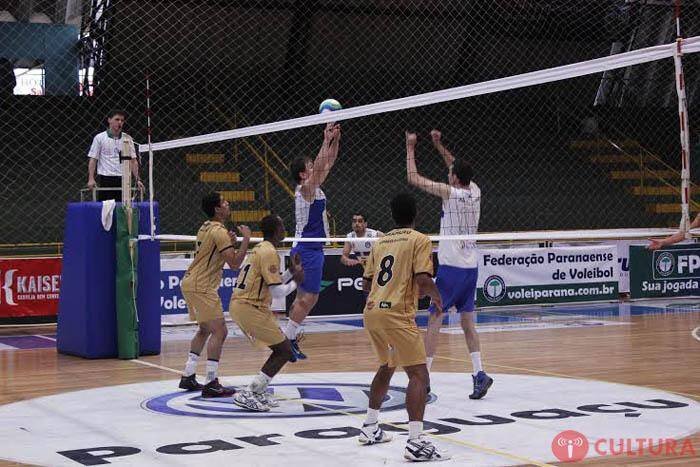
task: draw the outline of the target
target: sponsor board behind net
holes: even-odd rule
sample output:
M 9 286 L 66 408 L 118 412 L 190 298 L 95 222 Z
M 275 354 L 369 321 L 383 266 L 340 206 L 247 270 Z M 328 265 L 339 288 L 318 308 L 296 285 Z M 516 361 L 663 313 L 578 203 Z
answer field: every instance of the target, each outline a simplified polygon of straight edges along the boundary
M 57 315 L 60 287 L 61 267 L 62 263 L 61 258 L 16 258 L 11 259 L 0 259 L 0 318 L 10 318 L 30 316 L 44 316 Z
M 700 247 L 693 245 L 675 245 L 660 250 L 652 251 L 640 246 L 630 246 L 630 292 L 632 298 L 670 297 L 677 296 L 695 296 L 700 295 Z
M 619 271 L 616 245 L 555 248 L 508 249 L 481 250 L 479 258 L 479 276 L 477 284 L 477 305 L 481 307 L 485 306 L 606 300 L 617 299 Z

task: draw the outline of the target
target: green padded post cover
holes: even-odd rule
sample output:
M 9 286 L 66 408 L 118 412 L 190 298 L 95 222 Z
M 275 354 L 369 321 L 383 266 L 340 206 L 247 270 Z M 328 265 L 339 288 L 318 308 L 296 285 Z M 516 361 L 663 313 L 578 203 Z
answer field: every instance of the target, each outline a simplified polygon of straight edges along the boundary
M 116 274 L 116 302 L 117 324 L 118 357 L 124 359 L 133 359 L 138 357 L 139 353 L 138 328 L 138 320 L 135 300 L 137 281 L 137 255 L 138 209 L 131 210 L 131 228 L 129 230 L 127 208 L 122 206 L 115 209 L 116 225 L 116 257 L 117 261 Z

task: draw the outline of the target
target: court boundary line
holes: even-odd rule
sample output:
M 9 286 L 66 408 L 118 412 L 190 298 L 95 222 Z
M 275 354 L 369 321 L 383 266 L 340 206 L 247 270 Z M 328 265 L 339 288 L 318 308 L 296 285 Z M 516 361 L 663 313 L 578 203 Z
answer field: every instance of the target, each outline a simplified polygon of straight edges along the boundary
M 511 370 L 515 370 L 524 372 L 569 379 L 574 379 L 588 381 L 622 385 L 657 390 L 693 398 L 700 403 L 700 395 L 680 392 L 651 386 L 638 385 L 602 380 L 581 376 L 573 376 L 560 373 L 538 370 L 520 367 L 516 367 L 507 365 L 496 364 L 489 362 L 488 365 L 489 366 Z M 463 363 L 471 363 L 471 360 L 461 359 L 436 355 L 433 356 L 435 358 Z M 696 328 L 700 330 L 700 327 Z
M 697 327 L 691 331 L 691 336 L 695 339 L 700 342 L 700 326 Z
M 446 435 L 436 435 L 428 433 L 422 433 L 426 436 L 472 449 L 480 452 L 507 458 L 511 460 L 522 462 L 540 467 L 554 467 L 553 465 L 541 462 L 504 451 L 474 444 L 467 441 L 463 441 Z M 281 397 L 280 399 L 310 406 L 327 411 L 363 420 L 363 415 L 359 414 L 355 414 L 341 410 L 327 407 L 296 399 Z M 155 364 L 138 359 L 132 359 L 128 361 L 150 367 L 182 375 L 181 371 L 161 365 Z M 380 423 L 406 432 L 406 428 L 389 422 Z

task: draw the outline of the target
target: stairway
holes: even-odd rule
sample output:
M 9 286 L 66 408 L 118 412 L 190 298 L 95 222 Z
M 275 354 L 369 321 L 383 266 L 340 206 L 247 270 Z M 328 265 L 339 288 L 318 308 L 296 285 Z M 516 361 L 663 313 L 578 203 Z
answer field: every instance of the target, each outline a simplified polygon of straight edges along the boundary
M 191 166 L 201 166 L 199 173 L 199 183 L 214 185 L 213 189 L 219 191 L 231 205 L 231 221 L 236 225 L 244 224 L 250 226 L 253 237 L 263 237 L 259 227 L 260 220 L 271 212 L 259 206 L 259 198 L 254 190 L 247 187 L 241 187 L 237 189 L 232 189 L 231 185 L 241 185 L 241 173 L 229 170 L 231 165 L 226 163 L 226 155 L 222 153 L 186 153 L 185 158 L 186 163 Z M 218 184 L 226 184 L 228 189 L 221 190 Z
M 658 157 L 643 148 L 637 141 L 630 139 L 615 141 L 601 138 L 572 141 L 570 145 L 572 152 L 579 153 L 588 163 L 597 167 L 596 173 L 605 173 L 615 183 L 624 186 L 627 193 L 637 199 L 647 213 L 662 217 L 662 226 L 674 228 L 678 227 L 681 212 L 680 195 L 680 171 L 670 167 Z M 698 211 L 698 197 L 691 196 L 690 212 Z

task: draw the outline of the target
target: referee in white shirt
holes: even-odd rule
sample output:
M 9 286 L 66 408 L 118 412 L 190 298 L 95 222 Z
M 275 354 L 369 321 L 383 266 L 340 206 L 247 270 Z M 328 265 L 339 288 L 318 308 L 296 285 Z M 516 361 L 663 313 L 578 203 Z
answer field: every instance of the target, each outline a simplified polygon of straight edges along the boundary
M 92 189 L 98 186 L 104 188 L 115 188 L 115 191 L 98 191 L 97 199 L 101 201 L 114 198 L 118 202 L 122 201 L 121 184 L 121 158 L 130 158 L 131 172 L 136 181 L 139 190 L 143 190 L 144 186 L 139 177 L 139 167 L 133 139 L 127 134 L 122 131 L 125 120 L 125 113 L 120 110 L 113 110 L 107 116 L 108 126 L 107 130 L 96 135 L 93 140 L 88 156 L 89 160 L 88 167 L 88 179 L 87 188 Z M 94 177 L 97 171 L 97 179 Z

